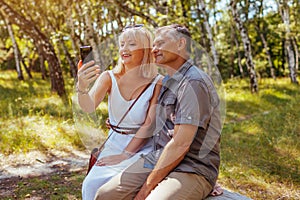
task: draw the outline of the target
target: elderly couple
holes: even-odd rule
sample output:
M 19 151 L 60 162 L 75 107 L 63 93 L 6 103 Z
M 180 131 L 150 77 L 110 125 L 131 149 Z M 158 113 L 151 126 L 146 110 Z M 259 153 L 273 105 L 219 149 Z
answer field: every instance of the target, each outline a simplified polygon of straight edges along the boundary
M 174 24 L 156 29 L 154 41 L 149 31 L 141 25 L 125 27 L 119 38 L 119 64 L 112 70 L 101 72 L 100 67 L 91 61 L 81 66 L 78 72 L 77 90 L 80 107 L 86 112 L 93 112 L 108 93 L 108 106 L 110 125 L 109 137 L 96 163 L 84 180 L 82 187 L 82 199 L 87 200 L 97 199 L 102 200 L 144 199 L 151 200 L 177 199 L 182 200 L 203 199 L 213 191 L 218 176 L 220 161 L 220 143 L 221 121 L 219 105 L 219 98 L 213 83 L 208 75 L 193 64 L 190 58 L 191 38 L 189 30 L 183 25 Z M 166 77 L 157 74 L 157 66 L 167 71 Z M 138 100 L 124 118 L 124 114 L 136 99 Z M 88 86 L 92 81 L 96 82 L 89 91 Z

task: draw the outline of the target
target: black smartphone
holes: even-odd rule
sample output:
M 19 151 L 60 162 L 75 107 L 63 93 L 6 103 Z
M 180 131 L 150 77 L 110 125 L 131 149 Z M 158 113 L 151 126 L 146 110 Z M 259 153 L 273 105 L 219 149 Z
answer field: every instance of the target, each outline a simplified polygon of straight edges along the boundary
M 92 47 L 90 46 L 81 46 L 80 49 L 80 53 L 81 59 L 83 63 L 84 64 L 94 59 L 93 56 Z

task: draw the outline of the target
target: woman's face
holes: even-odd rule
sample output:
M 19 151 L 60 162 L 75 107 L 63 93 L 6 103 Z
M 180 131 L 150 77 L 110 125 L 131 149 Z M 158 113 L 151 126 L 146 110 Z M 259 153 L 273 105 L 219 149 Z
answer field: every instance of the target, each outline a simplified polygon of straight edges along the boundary
M 134 37 L 125 33 L 123 33 L 124 35 L 120 39 L 119 53 L 122 60 L 122 63 L 127 67 L 135 67 L 141 65 L 142 61 L 144 57 L 144 48 L 141 42 L 139 41 Z

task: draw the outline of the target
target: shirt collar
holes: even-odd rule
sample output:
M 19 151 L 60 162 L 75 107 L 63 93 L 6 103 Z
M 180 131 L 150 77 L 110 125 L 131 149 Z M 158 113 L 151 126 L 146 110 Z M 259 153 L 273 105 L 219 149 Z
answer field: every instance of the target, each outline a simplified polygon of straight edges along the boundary
M 168 76 L 166 76 L 166 83 L 169 79 L 173 79 L 178 82 L 181 80 L 182 80 L 183 77 L 192 65 L 192 60 L 190 59 L 188 60 L 174 73 L 172 77 Z
M 169 75 L 166 75 L 162 81 L 162 84 L 163 86 L 161 90 L 161 94 L 160 96 L 168 89 L 174 92 L 177 88 L 179 85 L 173 83 L 177 82 L 177 83 L 181 81 L 186 73 L 192 65 L 192 61 L 193 60 L 189 59 L 175 72 L 171 78 Z

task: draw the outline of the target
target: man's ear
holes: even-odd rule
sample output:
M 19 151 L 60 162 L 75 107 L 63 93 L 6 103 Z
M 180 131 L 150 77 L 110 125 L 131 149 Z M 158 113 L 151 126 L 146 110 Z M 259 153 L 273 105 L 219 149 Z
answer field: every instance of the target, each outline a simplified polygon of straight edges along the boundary
M 179 41 L 178 51 L 179 50 L 181 50 L 186 48 L 186 43 L 187 43 L 185 38 L 183 37 L 181 37 Z

